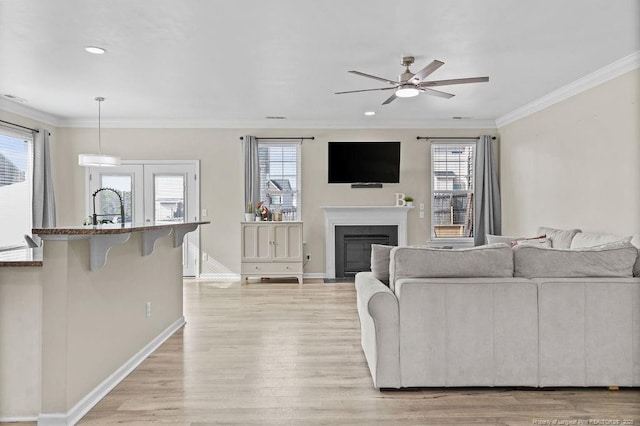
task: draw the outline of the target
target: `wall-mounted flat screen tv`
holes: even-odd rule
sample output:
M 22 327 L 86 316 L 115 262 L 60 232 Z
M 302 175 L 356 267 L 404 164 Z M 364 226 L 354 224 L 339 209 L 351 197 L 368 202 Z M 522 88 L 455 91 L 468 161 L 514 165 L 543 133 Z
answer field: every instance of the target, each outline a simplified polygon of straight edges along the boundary
M 389 142 L 328 142 L 328 183 L 399 183 L 400 171 L 400 141 Z

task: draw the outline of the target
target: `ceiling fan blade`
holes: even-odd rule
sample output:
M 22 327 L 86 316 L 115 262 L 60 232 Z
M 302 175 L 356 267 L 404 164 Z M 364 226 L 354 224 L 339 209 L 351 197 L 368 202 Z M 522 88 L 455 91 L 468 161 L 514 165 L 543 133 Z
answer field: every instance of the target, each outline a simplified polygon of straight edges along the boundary
M 431 74 L 444 64 L 444 62 L 438 60 L 434 60 L 428 65 L 424 68 L 416 73 L 410 80 L 413 83 L 417 83 L 419 82 Z
M 395 87 L 386 87 L 384 88 L 379 88 L 367 89 L 359 90 L 347 91 L 335 92 L 335 94 L 358 93 L 357 92 L 377 91 L 386 90 L 395 89 Z
M 391 80 L 375 76 L 357 71 L 352 70 L 347 72 L 369 78 L 389 83 L 390 84 L 396 85 L 400 84 L 396 81 Z
M 433 81 L 429 81 L 423 82 L 418 84 L 419 87 L 430 87 L 450 85 L 471 83 L 488 82 L 490 77 L 476 77 L 474 78 L 466 78 L 443 80 Z
M 420 90 L 422 93 L 448 99 L 453 97 L 456 95 L 448 93 L 432 89 L 421 87 Z
M 384 105 L 385 105 L 390 103 L 396 99 L 397 97 L 395 93 L 392 95 L 386 100 L 381 104 Z

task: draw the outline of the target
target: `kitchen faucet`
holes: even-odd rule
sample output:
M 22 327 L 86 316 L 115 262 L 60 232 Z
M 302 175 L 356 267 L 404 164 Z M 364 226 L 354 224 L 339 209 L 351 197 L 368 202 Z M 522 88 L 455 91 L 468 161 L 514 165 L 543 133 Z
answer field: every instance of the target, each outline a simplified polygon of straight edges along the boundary
M 115 193 L 118 197 L 120 204 L 120 221 L 122 226 L 124 226 L 125 220 L 124 208 L 124 204 L 122 196 L 117 190 L 108 187 L 104 187 L 97 190 L 92 194 L 93 200 L 93 210 L 92 221 L 93 225 L 97 225 L 98 221 L 97 220 L 98 216 L 115 216 L 118 214 L 106 214 L 96 215 L 96 196 L 99 192 L 107 190 Z

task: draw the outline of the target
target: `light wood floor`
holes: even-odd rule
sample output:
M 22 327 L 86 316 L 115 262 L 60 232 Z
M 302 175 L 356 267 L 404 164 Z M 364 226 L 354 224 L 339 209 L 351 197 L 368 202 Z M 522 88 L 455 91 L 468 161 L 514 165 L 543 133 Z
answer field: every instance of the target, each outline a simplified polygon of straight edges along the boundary
M 640 389 L 623 389 L 614 393 L 604 389 L 567 389 L 545 390 L 492 388 L 426 389 L 382 392 L 375 390 L 361 349 L 353 283 L 329 284 L 313 281 L 304 284 L 258 281 L 242 285 L 191 280 L 185 282 L 184 295 L 187 325 L 170 339 L 84 417 L 80 424 L 147 424 L 151 422 L 185 425 L 236 424 L 245 425 L 284 425 L 455 424 L 523 425 L 554 424 L 621 424 L 627 418 L 631 424 L 640 426 Z M 596 423 L 615 419 L 621 423 Z M 570 419 L 585 421 L 569 423 Z

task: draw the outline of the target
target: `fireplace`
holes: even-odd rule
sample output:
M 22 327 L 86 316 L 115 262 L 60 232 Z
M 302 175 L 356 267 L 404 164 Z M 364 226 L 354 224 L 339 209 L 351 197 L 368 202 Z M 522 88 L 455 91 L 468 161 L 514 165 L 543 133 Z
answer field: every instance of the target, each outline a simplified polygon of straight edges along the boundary
M 325 279 L 331 280 L 337 278 L 353 276 L 356 269 L 365 270 L 370 269 L 370 244 L 375 243 L 403 246 L 407 246 L 407 216 L 412 207 L 398 206 L 337 206 L 335 207 L 322 207 L 325 214 L 325 263 L 326 261 Z M 337 257 L 344 258 L 344 254 L 336 253 L 339 249 L 336 243 L 341 228 L 352 228 L 356 228 L 362 235 L 352 237 L 348 244 L 348 255 L 352 254 L 356 255 L 355 260 L 347 259 L 346 269 L 338 273 L 345 275 L 338 275 L 336 270 L 337 262 Z M 383 228 L 390 226 L 395 230 L 385 230 L 382 234 L 390 233 L 388 243 L 385 235 L 381 237 L 379 226 Z M 362 232 L 363 228 L 374 229 Z M 344 248 L 344 242 L 339 245 Z
M 371 244 L 397 245 L 397 225 L 371 225 L 369 226 L 336 226 L 335 231 L 335 272 L 336 278 L 353 278 L 357 272 L 370 270 Z

